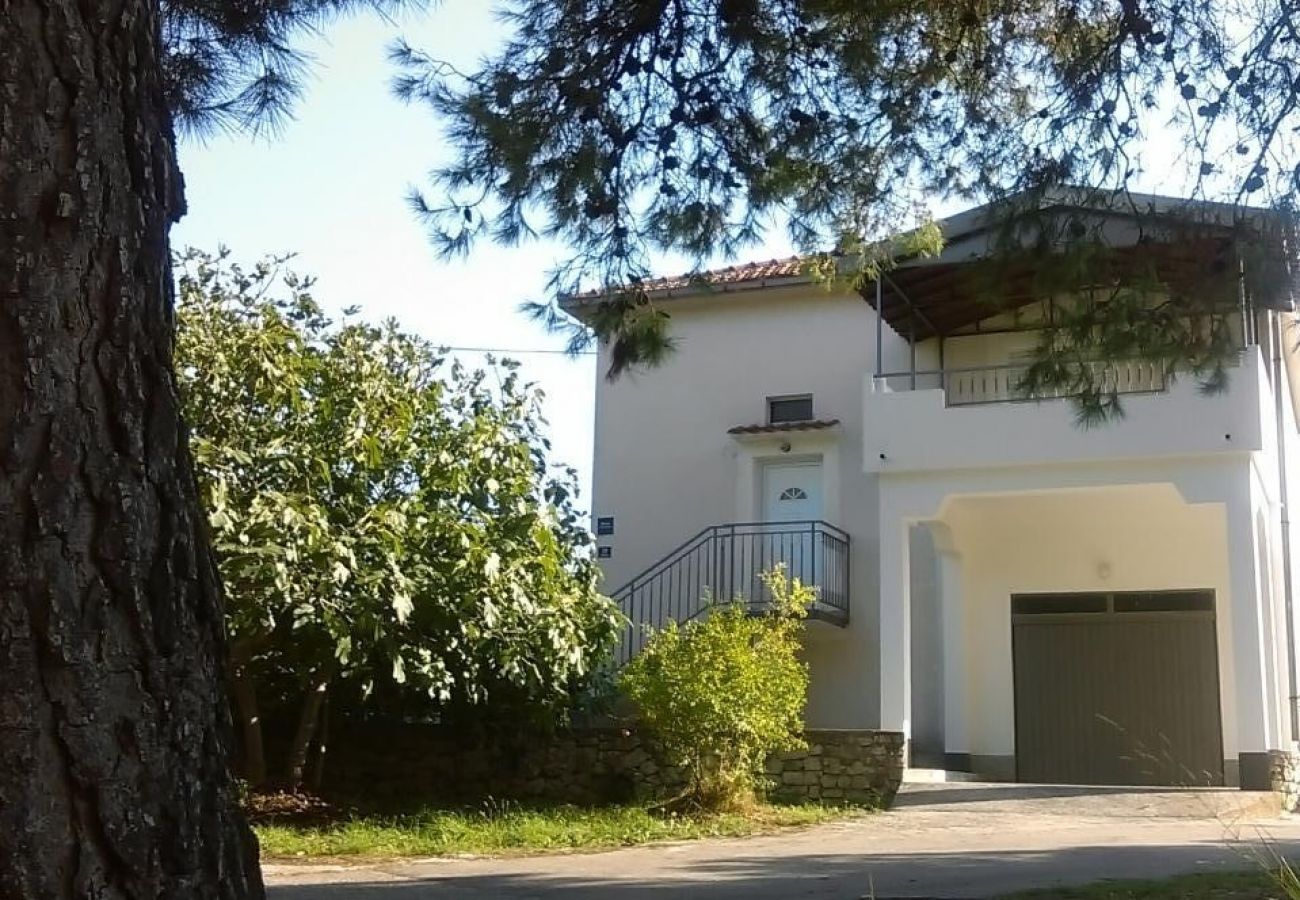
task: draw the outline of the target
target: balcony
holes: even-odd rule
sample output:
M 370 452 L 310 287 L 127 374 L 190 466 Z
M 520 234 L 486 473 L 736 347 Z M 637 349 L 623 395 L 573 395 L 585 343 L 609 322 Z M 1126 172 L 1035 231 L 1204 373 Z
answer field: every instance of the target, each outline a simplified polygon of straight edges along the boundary
M 755 613 L 762 613 L 770 603 L 770 593 L 759 576 L 779 564 L 784 564 L 788 575 L 816 588 L 819 594 L 809 609 L 809 617 L 843 627 L 849 618 L 849 537 L 846 532 L 821 520 L 759 523 L 728 523 L 707 527 L 610 595 L 630 622 L 620 644 L 616 662 L 623 664 L 643 648 L 647 633 L 645 626 L 659 629 L 671 621 L 685 623 L 705 613 L 716 600 L 741 600 Z
M 1104 378 L 1120 396 L 1125 415 L 1121 419 L 1090 428 L 1081 425 L 1068 395 L 1047 394 L 1025 397 L 1019 389 L 1025 366 L 1016 364 L 884 374 L 866 377 L 864 396 L 864 467 L 868 473 L 897 473 L 1195 455 L 1256 450 L 1261 447 L 1261 401 L 1270 396 L 1258 347 L 1246 348 L 1225 392 L 1205 395 L 1191 376 L 1167 383 L 1162 372 L 1146 363 L 1108 364 Z
M 1028 402 L 1068 398 L 1066 389 L 1044 390 L 1027 393 L 1023 388 L 1023 381 L 1029 366 L 1021 362 L 977 367 L 954 367 L 929 371 L 885 373 L 877 378 L 886 382 L 893 390 L 906 389 L 937 388 L 943 390 L 946 406 L 965 406 L 991 403 Z M 1091 371 L 1098 385 L 1104 390 L 1123 395 L 1164 392 L 1168 386 L 1164 370 L 1160 366 L 1144 360 L 1118 362 L 1093 362 L 1083 364 Z

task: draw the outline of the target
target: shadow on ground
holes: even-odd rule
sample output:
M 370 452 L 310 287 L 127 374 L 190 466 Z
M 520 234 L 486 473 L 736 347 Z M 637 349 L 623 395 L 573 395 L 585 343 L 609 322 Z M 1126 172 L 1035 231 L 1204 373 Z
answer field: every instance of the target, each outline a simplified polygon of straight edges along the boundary
M 1121 786 L 1088 786 L 974 783 L 967 785 L 960 783 L 947 783 L 938 785 L 909 784 L 897 796 L 891 808 L 930 807 L 948 804 L 1079 798 L 1128 798 L 1194 796 L 1221 796 L 1227 798 L 1240 796 L 1241 792 L 1233 788 L 1214 788 L 1196 787 L 1188 788 Z
M 1300 856 L 1300 836 L 1273 845 L 1271 851 L 1258 842 L 1128 846 L 1110 845 L 1072 847 L 1048 852 L 970 852 L 840 855 L 801 854 L 777 858 L 738 854 L 725 859 L 678 860 L 672 867 L 648 866 L 644 874 L 634 871 L 643 858 L 626 854 L 567 857 L 559 867 L 554 859 L 497 861 L 493 872 L 475 871 L 482 863 L 461 861 L 423 864 L 417 870 L 396 865 L 372 868 L 369 875 L 357 871 L 356 877 L 372 879 L 342 884 L 282 885 L 270 890 L 272 900 L 423 900 L 428 897 L 473 900 L 564 897 L 585 900 L 660 898 L 702 898 L 706 900 L 774 900 L 781 898 L 843 898 L 847 900 L 887 900 L 891 898 L 988 898 L 1019 889 L 1088 883 L 1108 879 L 1158 878 L 1176 874 L 1250 869 L 1259 866 L 1262 852 L 1278 852 L 1292 858 Z M 386 871 L 401 875 L 402 881 L 382 880 Z M 660 853 L 674 853 L 675 848 L 659 848 Z

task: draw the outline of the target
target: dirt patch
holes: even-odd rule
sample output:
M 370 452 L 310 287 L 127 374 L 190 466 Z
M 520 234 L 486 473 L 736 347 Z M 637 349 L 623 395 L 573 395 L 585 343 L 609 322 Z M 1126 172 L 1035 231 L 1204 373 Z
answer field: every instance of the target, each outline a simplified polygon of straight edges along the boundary
M 322 826 L 347 818 L 353 811 L 349 808 L 340 806 L 308 792 L 275 791 L 250 794 L 242 804 L 250 823 L 305 826 Z

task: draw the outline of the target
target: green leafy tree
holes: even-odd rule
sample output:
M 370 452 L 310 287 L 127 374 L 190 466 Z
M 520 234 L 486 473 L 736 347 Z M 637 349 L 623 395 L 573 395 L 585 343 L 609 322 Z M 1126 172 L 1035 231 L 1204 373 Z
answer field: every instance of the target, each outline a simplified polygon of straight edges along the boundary
M 642 652 L 623 670 L 618 681 L 671 762 L 684 768 L 688 783 L 686 800 L 703 808 L 714 809 L 749 803 L 762 782 L 765 761 L 771 753 L 802 748 L 803 715 L 808 689 L 808 668 L 799 656 L 806 612 L 817 591 L 789 577 L 780 565 L 762 576 L 771 600 L 763 615 L 754 615 L 742 597 L 716 606 L 705 616 L 682 625 L 672 622 L 651 636 Z
M 427 715 L 449 705 L 491 702 L 499 689 L 514 700 L 549 707 L 564 702 L 612 647 L 617 616 L 595 589 L 597 575 L 573 500 L 573 473 L 549 466 L 537 391 L 521 381 L 515 363 L 504 362 L 492 373 L 450 363 L 426 342 L 389 324 L 370 326 L 349 313 L 336 324 L 311 300 L 310 283 L 267 261 L 250 270 L 193 251 L 182 261 L 178 310 L 178 375 L 200 484 L 227 598 L 232 673 L 251 781 L 265 781 L 257 673 L 271 668 L 302 710 L 283 773 L 291 785 L 301 783 L 326 692 L 334 684 L 367 695 L 377 677 L 414 698 Z
M 1168 170 L 1167 156 L 1178 154 L 1189 196 L 1294 209 L 1300 170 L 1293 133 L 1300 125 L 1300 29 L 1295 0 L 971 0 L 964 2 L 821 0 L 515 0 L 504 3 L 513 37 L 472 72 L 462 73 L 409 47 L 397 48 L 399 94 L 426 102 L 446 120 L 456 159 L 433 174 L 433 190 L 412 200 L 443 253 L 460 253 L 484 239 L 513 243 L 538 233 L 556 236 L 574 251 L 551 281 L 557 297 L 591 287 L 622 286 L 572 337 L 575 349 L 593 338 L 611 343 L 611 376 L 637 363 L 655 364 L 672 347 L 668 316 L 637 285 L 651 274 L 656 253 L 669 250 L 697 261 L 734 256 L 777 222 L 823 272 L 837 250 L 869 277 L 898 253 L 889 237 L 927 223 L 927 204 L 935 199 L 1020 196 L 1027 202 L 1006 207 L 1007 220 L 1024 217 L 1038 193 L 1067 183 L 1123 192 L 1150 166 Z M 1076 357 L 1138 351 L 1194 371 L 1208 386 L 1219 382 L 1229 349 L 1203 321 L 1216 315 L 1199 296 L 1181 317 L 1144 292 L 1099 300 L 1043 341 L 1030 385 L 1068 386 L 1100 398 L 1101 387 Z M 1064 238 L 1076 248 L 1052 272 L 1105 282 L 1104 241 L 1079 218 L 1065 224 Z M 533 310 L 559 327 L 572 324 L 544 303 Z M 1122 339 L 1125 329 L 1143 335 L 1140 347 Z

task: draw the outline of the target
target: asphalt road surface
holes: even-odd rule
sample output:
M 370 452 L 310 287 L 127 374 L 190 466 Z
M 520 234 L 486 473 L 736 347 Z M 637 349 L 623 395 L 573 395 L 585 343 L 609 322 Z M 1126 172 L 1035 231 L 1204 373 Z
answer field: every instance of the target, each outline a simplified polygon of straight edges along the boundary
M 907 785 L 894 809 L 886 813 L 764 837 L 674 843 L 593 853 L 497 859 L 441 859 L 334 865 L 265 864 L 272 900 L 518 900 L 525 898 L 573 898 L 577 900 L 660 900 L 666 898 L 733 900 L 939 898 L 989 898 L 1016 890 L 1125 878 L 1155 878 L 1179 873 L 1250 868 L 1276 853 L 1300 858 L 1300 820 L 1278 817 L 1272 796 L 1231 791 L 1184 791 L 1005 785 Z

